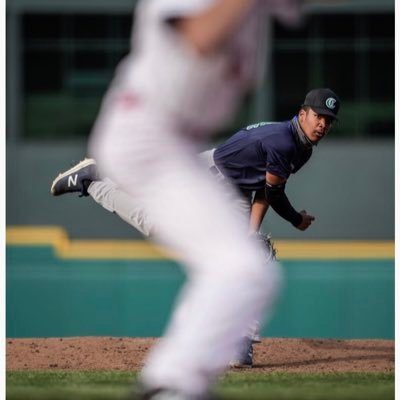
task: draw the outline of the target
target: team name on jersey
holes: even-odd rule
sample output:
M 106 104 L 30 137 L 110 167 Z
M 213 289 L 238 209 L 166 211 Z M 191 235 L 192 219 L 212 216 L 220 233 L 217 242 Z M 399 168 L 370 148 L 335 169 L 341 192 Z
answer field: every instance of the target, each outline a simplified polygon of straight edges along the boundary
M 267 122 L 263 121 L 263 122 L 256 123 L 251 125 L 249 125 L 245 128 L 246 130 L 250 130 L 261 127 L 267 125 L 275 123 L 273 122 Z

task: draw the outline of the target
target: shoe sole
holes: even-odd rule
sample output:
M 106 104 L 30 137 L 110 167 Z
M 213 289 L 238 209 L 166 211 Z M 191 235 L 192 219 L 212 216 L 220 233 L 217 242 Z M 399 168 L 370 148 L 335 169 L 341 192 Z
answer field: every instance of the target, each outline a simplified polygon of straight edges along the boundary
M 251 368 L 253 367 L 253 363 L 251 364 L 245 364 L 237 360 L 234 360 L 230 362 L 229 365 L 230 368 Z
M 84 160 L 80 162 L 76 165 L 63 173 L 60 173 L 55 179 L 52 184 L 51 188 L 51 192 L 54 196 L 54 188 L 57 183 L 63 178 L 66 176 L 78 171 L 83 168 L 88 166 L 96 164 L 96 161 L 93 159 L 84 159 Z

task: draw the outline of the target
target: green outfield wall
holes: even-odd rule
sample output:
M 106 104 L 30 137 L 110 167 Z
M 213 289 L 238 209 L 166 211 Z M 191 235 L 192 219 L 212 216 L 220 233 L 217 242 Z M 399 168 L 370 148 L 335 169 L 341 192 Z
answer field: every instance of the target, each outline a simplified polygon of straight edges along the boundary
M 8 245 L 6 251 L 6 337 L 57 337 L 89 335 L 98 336 L 160 336 L 168 319 L 175 297 L 184 281 L 184 276 L 177 263 L 169 259 L 147 260 L 98 260 L 62 259 L 56 256 L 51 246 L 18 246 Z M 322 260 L 283 260 L 285 284 L 272 319 L 262 332 L 262 336 L 279 337 L 360 338 L 394 339 L 394 259 L 345 260 Z

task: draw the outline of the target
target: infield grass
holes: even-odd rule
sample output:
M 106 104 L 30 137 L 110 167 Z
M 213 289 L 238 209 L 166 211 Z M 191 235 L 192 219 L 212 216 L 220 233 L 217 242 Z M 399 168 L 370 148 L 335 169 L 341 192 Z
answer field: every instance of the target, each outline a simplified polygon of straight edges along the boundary
M 312 400 L 316 399 L 327 400 L 339 399 L 352 400 L 385 400 L 394 399 L 394 373 L 358 373 L 312 374 L 274 373 L 267 374 L 243 372 L 230 372 L 220 380 L 216 389 L 217 399 L 224 400 Z M 35 371 L 15 371 L 6 373 L 7 393 L 7 400 L 120 400 L 127 399 L 128 394 L 132 391 L 136 375 L 130 372 L 110 371 L 63 372 L 55 371 L 39 372 Z

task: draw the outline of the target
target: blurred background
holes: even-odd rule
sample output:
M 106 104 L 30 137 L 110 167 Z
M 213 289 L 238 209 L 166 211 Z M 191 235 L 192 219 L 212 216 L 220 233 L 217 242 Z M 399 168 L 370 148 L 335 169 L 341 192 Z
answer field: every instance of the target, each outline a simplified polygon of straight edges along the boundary
M 357 240 L 394 242 L 394 0 L 322 0 L 306 6 L 303 24 L 294 30 L 274 22 L 269 26 L 270 39 L 265 61 L 267 69 L 259 87 L 245 99 L 236 119 L 214 137 L 215 144 L 242 127 L 262 120 L 273 121 L 290 119 L 297 111 L 307 92 L 314 87 L 331 87 L 341 99 L 340 121 L 318 147 L 309 163 L 288 181 L 287 191 L 296 209 L 305 209 L 318 218 L 309 230 L 301 233 L 270 211 L 263 224 L 262 230 L 278 240 Z M 8 228 L 53 226 L 64 229 L 71 239 L 141 239 L 140 234 L 89 199 L 78 199 L 73 196 L 51 197 L 49 188 L 56 175 L 85 156 L 87 140 L 101 102 L 117 64 L 129 49 L 134 0 L 6 0 L 7 29 L 6 172 L 6 222 Z M 16 246 L 7 232 L 7 336 L 120 335 L 156 336 L 161 333 L 175 294 L 184 278 L 172 260 L 87 260 L 59 258 L 51 247 L 39 244 L 66 242 L 46 231 L 25 231 L 23 245 Z M 394 338 L 394 261 L 392 252 L 369 260 L 358 250 L 359 260 L 331 261 L 283 260 L 287 278 L 287 289 L 267 333 L 276 336 L 363 337 Z
M 394 238 L 394 0 L 336 0 L 307 6 L 303 24 L 297 29 L 289 29 L 275 22 L 271 26 L 271 45 L 266 57 L 267 70 L 261 86 L 246 98 L 237 118 L 215 137 L 217 142 L 242 127 L 261 120 L 288 120 L 296 113 L 308 90 L 315 87 L 331 87 L 342 100 L 339 122 L 326 140 L 318 146 L 311 161 L 295 176 L 290 179 L 288 190 L 295 206 L 318 216 L 315 225 L 307 232 L 299 232 L 270 212 L 263 228 L 278 238 Z M 86 142 L 99 108 L 102 96 L 107 88 L 117 64 L 128 51 L 132 24 L 132 11 L 135 0 L 7 0 L 7 224 L 63 225 L 73 237 L 140 237 L 130 227 L 86 201 L 73 201 L 69 198 L 54 199 L 49 194 L 50 185 L 55 175 L 86 155 Z

